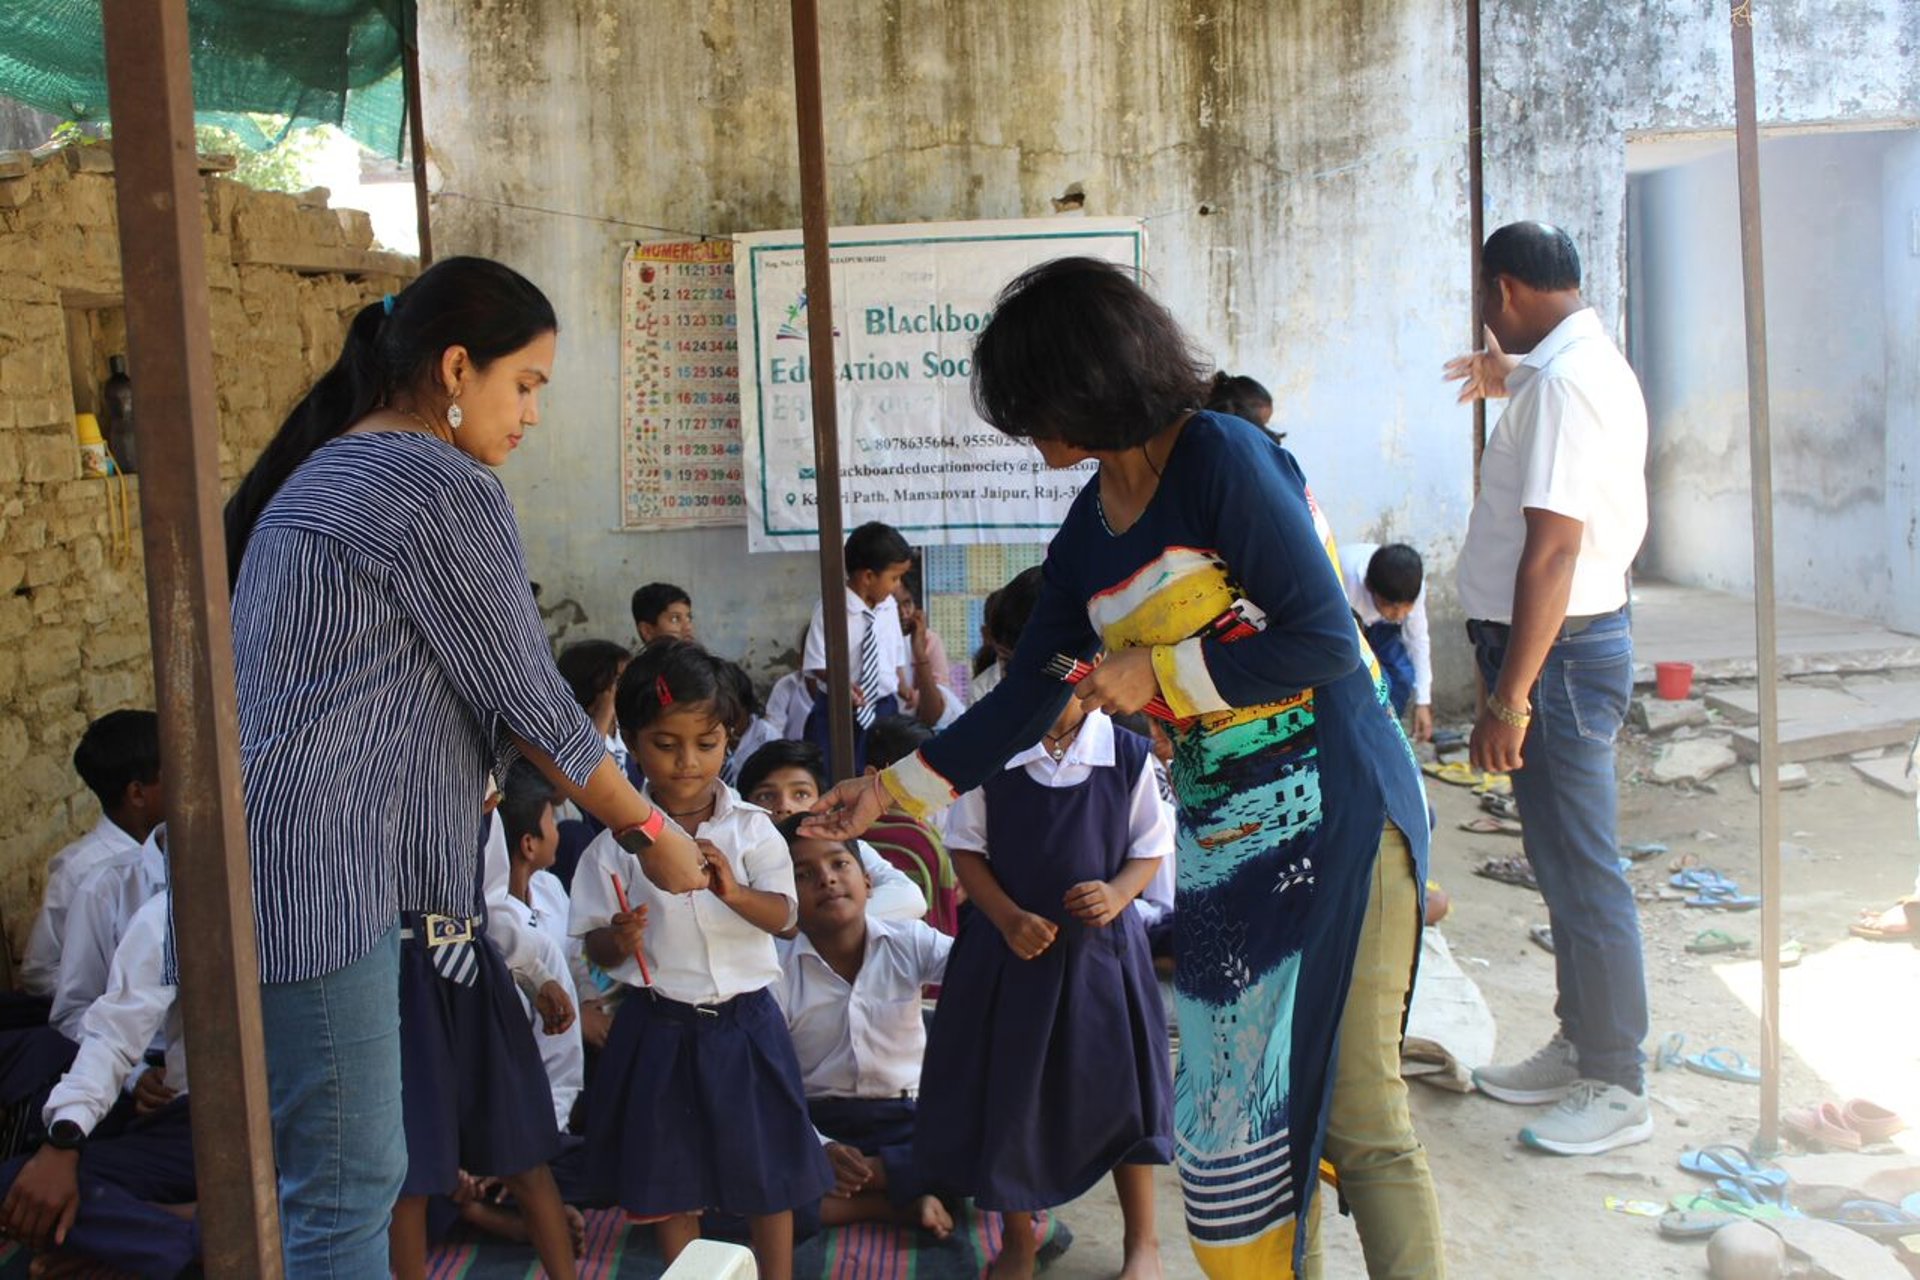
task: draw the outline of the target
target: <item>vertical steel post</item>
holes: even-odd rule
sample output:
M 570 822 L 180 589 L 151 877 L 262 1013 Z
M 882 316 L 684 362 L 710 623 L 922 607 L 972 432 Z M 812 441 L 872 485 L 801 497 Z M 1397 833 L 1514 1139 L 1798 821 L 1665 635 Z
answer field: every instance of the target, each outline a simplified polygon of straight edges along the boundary
M 246 846 L 218 462 L 218 431 L 206 270 L 204 194 L 196 163 L 186 0 L 109 0 L 103 13 L 109 92 L 113 117 L 118 224 L 141 471 L 142 530 L 168 813 L 168 848 L 184 1022 L 192 1053 L 195 1106 L 192 1125 L 205 1270 L 209 1276 L 275 1280 L 283 1273 L 260 1009 L 251 881 Z
M 1745 309 L 1759 725 L 1759 830 L 1761 866 L 1761 1100 L 1756 1152 L 1772 1153 L 1778 1146 L 1779 1095 L 1782 1052 L 1780 1034 L 1781 859 L 1778 778 L 1778 723 L 1772 466 L 1759 164 L 1752 37 L 1752 0 L 1730 0 L 1739 206 Z
M 833 778 L 840 780 L 853 774 L 853 720 L 843 550 L 844 541 L 838 430 L 829 237 L 830 211 L 826 176 L 817 0 L 790 0 L 801 186 L 812 418 L 819 517 L 818 555 L 828 659 Z

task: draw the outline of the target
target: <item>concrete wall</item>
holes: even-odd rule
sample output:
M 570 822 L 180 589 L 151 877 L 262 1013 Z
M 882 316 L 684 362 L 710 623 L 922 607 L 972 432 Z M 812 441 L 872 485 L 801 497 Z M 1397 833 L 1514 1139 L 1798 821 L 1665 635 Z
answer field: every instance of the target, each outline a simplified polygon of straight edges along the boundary
M 1438 366 L 1472 331 L 1467 310 L 1463 38 L 1455 5 L 1229 0 L 880 1 L 829 9 L 823 39 L 834 221 L 842 224 L 1046 214 L 1068 184 L 1082 184 L 1088 213 L 1149 215 L 1156 287 L 1225 366 L 1260 376 L 1342 537 L 1411 539 L 1430 555 L 1440 688 L 1457 703 L 1471 686 L 1450 578 L 1471 494 L 1469 419 L 1438 381 Z M 626 636 L 625 594 L 650 577 L 679 579 L 695 592 L 706 634 L 720 650 L 757 659 L 786 648 L 817 592 L 812 564 L 799 556 L 745 556 L 742 530 L 660 536 L 616 533 L 616 272 L 623 244 L 667 228 L 717 234 L 798 224 L 789 38 L 782 5 L 656 0 L 642 17 L 612 0 L 522 0 L 423 11 L 428 135 L 436 167 L 436 245 L 507 258 L 552 291 L 566 327 L 547 422 L 508 468 L 536 576 L 585 615 L 579 633 Z M 1622 315 L 1627 136 L 1727 127 L 1732 115 L 1725 6 L 1689 0 L 1630 5 L 1491 0 L 1485 5 L 1488 225 L 1534 216 L 1566 224 L 1589 262 L 1590 295 L 1611 324 Z M 1761 9 L 1761 115 L 1774 123 L 1920 116 L 1920 7 L 1893 0 L 1805 0 Z
M 126 351 L 113 185 L 107 153 L 89 148 L 86 171 L 72 172 L 60 153 L 21 176 L 0 181 L 0 773 L 8 780 L 8 820 L 0 830 L 0 916 L 12 945 L 21 947 L 42 894 L 45 860 L 98 817 L 98 806 L 71 768 L 72 751 L 87 721 L 114 709 L 154 705 L 140 536 L 139 480 L 82 479 L 73 421 L 76 408 L 90 412 L 110 354 Z M 350 258 L 371 243 L 365 216 L 209 178 L 205 184 L 208 258 L 224 481 L 234 483 L 311 380 L 336 358 L 351 312 L 403 283 L 397 275 L 345 275 L 272 264 L 277 256 Z M 380 265 L 411 270 L 410 262 L 386 259 Z
M 1774 457 L 1777 591 L 1785 601 L 1890 621 L 1882 470 L 1889 361 L 1883 293 L 1882 160 L 1896 134 L 1806 135 L 1765 141 L 1761 155 Z M 1701 158 L 1649 173 L 1636 184 L 1633 229 L 1640 294 L 1634 307 L 1633 354 L 1647 393 L 1652 434 L 1649 474 L 1652 526 L 1641 565 L 1668 580 L 1748 594 L 1752 589 L 1746 372 L 1735 162 L 1730 145 Z
M 1884 333 L 1887 355 L 1885 429 L 1883 471 L 1886 515 L 1882 530 L 1885 550 L 1887 621 L 1903 629 L 1920 632 L 1920 306 L 1915 305 L 1920 296 L 1920 133 L 1909 133 L 1887 150 L 1883 162 L 1883 216 L 1882 220 Z

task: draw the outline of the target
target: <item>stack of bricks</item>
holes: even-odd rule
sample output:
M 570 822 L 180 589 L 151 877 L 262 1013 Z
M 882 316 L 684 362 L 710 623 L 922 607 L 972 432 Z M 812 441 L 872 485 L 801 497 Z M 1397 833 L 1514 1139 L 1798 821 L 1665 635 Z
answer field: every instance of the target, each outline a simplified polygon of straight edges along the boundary
M 98 807 L 71 768 L 72 749 L 88 720 L 121 707 L 153 707 L 152 672 L 139 527 L 139 479 L 82 478 L 74 421 L 76 411 L 95 411 L 109 356 L 126 351 L 110 148 L 97 143 L 46 154 L 0 153 L 0 775 L 10 780 L 0 832 L 0 918 L 16 956 L 41 895 L 47 858 L 98 817 Z M 252 190 L 223 177 L 204 177 L 212 335 L 219 411 L 221 478 L 229 491 L 312 380 L 336 358 L 348 321 L 361 306 L 401 287 L 416 268 L 412 259 L 375 251 L 365 213 L 327 208 L 324 190 L 296 196 Z

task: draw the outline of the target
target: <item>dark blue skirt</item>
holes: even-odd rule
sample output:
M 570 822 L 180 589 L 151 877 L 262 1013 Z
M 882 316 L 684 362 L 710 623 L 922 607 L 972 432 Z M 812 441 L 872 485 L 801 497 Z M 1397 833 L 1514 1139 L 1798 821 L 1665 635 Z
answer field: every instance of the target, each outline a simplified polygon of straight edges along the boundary
M 401 1196 L 448 1194 L 456 1188 L 460 1169 L 479 1176 L 512 1176 L 549 1161 L 560 1149 L 549 1081 L 514 981 L 497 947 L 481 933 L 475 937 L 478 965 L 473 986 L 448 981 L 434 970 L 415 917 L 402 922 L 416 933 L 401 944 L 400 989 L 403 1109 L 409 1164 Z
M 654 1215 L 713 1210 L 750 1217 L 784 1212 L 821 1197 L 832 1185 L 831 1169 L 809 1121 L 797 1060 L 783 1018 L 773 997 L 762 989 L 708 1009 L 689 1006 L 636 989 L 621 1003 L 590 1087 L 588 1160 L 591 1183 L 633 1214 Z

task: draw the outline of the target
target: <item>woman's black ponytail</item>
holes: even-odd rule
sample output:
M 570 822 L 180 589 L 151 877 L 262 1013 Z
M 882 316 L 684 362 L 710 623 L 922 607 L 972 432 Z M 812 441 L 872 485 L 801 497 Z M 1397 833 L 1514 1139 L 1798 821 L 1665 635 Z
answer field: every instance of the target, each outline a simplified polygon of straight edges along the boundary
M 424 384 L 448 348 L 462 345 L 477 368 L 522 347 L 544 333 L 558 331 L 557 319 L 548 298 L 526 278 L 500 263 L 477 257 L 452 257 L 437 262 L 400 293 L 370 304 L 355 313 L 338 359 L 295 406 L 226 505 L 225 524 L 230 582 L 235 584 L 249 536 L 269 502 L 295 470 L 319 448 L 386 403 L 396 392 Z

